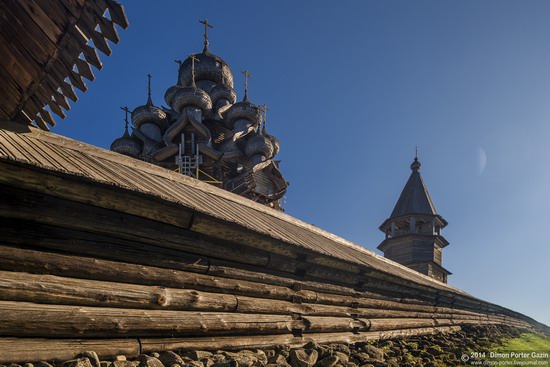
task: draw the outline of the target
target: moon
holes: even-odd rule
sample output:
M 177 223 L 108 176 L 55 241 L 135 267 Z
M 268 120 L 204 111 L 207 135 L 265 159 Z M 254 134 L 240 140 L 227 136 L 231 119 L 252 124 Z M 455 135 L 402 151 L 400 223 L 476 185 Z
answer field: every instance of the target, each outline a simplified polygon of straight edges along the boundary
M 487 157 L 486 153 L 483 148 L 479 147 L 477 149 L 477 169 L 478 175 L 480 175 L 484 172 L 486 165 L 487 161 Z

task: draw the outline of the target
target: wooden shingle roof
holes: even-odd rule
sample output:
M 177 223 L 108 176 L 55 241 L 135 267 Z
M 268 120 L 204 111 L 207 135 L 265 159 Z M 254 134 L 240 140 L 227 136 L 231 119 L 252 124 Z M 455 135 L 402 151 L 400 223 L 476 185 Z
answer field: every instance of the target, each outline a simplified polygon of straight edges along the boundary
M 435 207 L 430 196 L 418 169 L 418 168 L 414 169 L 409 178 L 390 216 L 390 219 L 399 217 L 410 214 L 420 214 L 437 215 Z
M 126 29 L 128 23 L 122 6 L 114 0 L 7 0 L 0 3 L 0 73 L 0 119 L 16 121 L 26 125 L 34 123 L 42 129 L 48 130 L 48 125 L 54 126 L 55 122 L 49 110 L 62 118 L 66 117 L 63 110 L 70 109 L 67 99 L 77 101 L 74 87 L 84 92 L 87 89 L 83 79 L 94 80 L 91 65 L 100 70 L 102 66 L 96 49 L 109 56 L 111 51 L 107 40 L 118 44 L 119 38 L 114 24 Z

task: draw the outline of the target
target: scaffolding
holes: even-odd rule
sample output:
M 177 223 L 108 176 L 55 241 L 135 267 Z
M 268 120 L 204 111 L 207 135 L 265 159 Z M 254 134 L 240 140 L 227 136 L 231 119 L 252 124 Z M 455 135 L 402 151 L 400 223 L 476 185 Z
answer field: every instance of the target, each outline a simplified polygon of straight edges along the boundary
M 222 184 L 222 182 L 200 169 L 200 166 L 203 162 L 203 157 L 200 153 L 200 149 L 199 144 L 195 142 L 195 135 L 192 131 L 190 134 L 190 154 L 186 154 L 185 139 L 185 133 L 181 133 L 181 140 L 179 146 L 178 154 L 175 158 L 175 162 L 178 167 L 177 170 L 181 174 L 196 178 L 207 183 L 216 184 Z

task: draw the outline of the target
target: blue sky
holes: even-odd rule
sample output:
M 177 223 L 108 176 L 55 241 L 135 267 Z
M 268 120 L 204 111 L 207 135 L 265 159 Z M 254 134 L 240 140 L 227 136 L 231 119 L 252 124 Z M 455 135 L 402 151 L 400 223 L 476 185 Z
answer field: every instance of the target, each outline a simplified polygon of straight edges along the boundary
M 123 114 L 119 106 L 135 107 L 146 102 L 146 74 L 151 72 L 154 103 L 163 104 L 164 91 L 177 82 L 177 60 L 202 50 L 202 27 L 197 20 L 207 18 L 215 27 L 210 33 L 210 49 L 231 65 L 240 99 L 244 91 L 241 70 L 248 69 L 252 75 L 249 94 L 252 102 L 269 104 L 269 131 L 281 140 L 282 172 L 290 183 L 285 206 L 287 213 L 353 241 L 375 252 L 384 235 L 376 229 L 389 215 L 409 175 L 415 147 L 419 147 L 422 174 L 439 213 L 450 223 L 443 233 L 451 244 L 444 250 L 443 265 L 453 273 L 448 282 L 483 299 L 517 310 L 550 325 L 550 287 L 549 276 L 550 242 L 546 230 L 549 221 L 550 195 L 550 1 L 496 1 L 429 1 L 200 1 L 123 1 L 131 26 L 121 33 L 121 44 L 113 46 L 113 56 L 103 57 L 104 67 L 90 87 L 53 131 L 106 148 L 123 132 Z

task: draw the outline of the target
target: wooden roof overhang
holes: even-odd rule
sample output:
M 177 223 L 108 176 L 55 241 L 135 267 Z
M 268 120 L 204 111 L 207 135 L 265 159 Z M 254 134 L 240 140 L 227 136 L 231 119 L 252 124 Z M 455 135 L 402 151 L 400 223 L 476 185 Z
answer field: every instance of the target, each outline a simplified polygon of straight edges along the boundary
M 73 86 L 85 93 L 87 88 L 83 79 L 93 80 L 94 76 L 91 66 L 101 70 L 102 64 L 96 50 L 110 56 L 111 51 L 107 40 L 118 44 L 119 39 L 115 25 L 126 28 L 128 23 L 123 7 L 114 0 L 6 0 L 0 2 L 0 73 L 0 120 L 12 120 L 26 125 L 33 124 L 44 130 L 56 124 L 50 111 L 62 118 L 66 117 L 64 111 L 70 109 L 67 99 L 77 102 L 77 98 Z
M 426 223 L 430 223 L 431 219 L 436 219 L 436 224 L 442 228 L 447 227 L 448 223 L 442 216 L 438 214 L 432 215 L 433 214 L 417 213 L 412 213 L 404 215 L 397 217 L 391 217 L 387 219 L 379 226 L 379 230 L 383 232 L 390 228 L 392 222 L 396 222 L 404 221 L 408 222 L 411 217 L 416 217 L 417 222 L 422 221 Z

